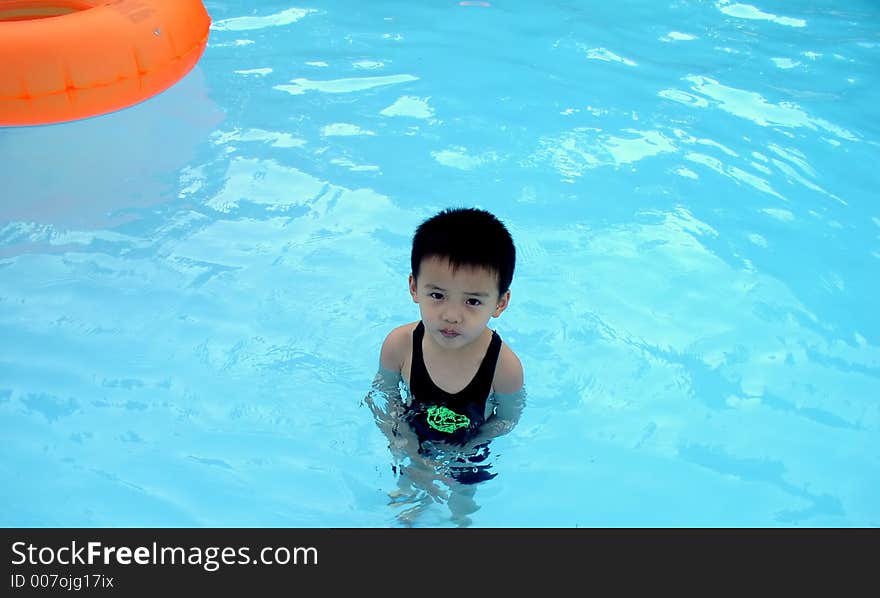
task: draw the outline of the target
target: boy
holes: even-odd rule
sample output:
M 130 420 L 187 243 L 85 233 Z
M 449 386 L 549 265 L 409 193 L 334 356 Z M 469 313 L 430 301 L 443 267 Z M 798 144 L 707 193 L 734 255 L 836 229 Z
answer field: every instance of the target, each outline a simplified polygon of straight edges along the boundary
M 407 526 L 433 502 L 445 500 L 456 524 L 470 525 L 469 515 L 479 508 L 474 499 L 476 483 L 496 477 L 487 461 L 489 440 L 512 431 L 524 406 L 523 369 L 516 355 L 487 324 L 490 318 L 497 317 L 508 308 L 515 261 L 515 248 L 508 230 L 494 215 L 479 209 L 447 209 L 424 221 L 417 229 L 413 239 L 409 290 L 413 301 L 419 305 L 421 320 L 395 328 L 385 337 L 380 354 L 380 369 L 374 381 L 374 390 L 366 399 L 399 464 L 391 466 L 398 475 L 398 490 L 391 493 L 392 505 L 415 504 L 397 517 Z M 444 497 L 434 481 L 445 483 L 450 492 Z M 380 408 L 373 398 L 387 398 L 387 409 Z
M 515 265 L 515 248 L 508 230 L 495 216 L 483 210 L 462 208 L 444 210 L 423 222 L 417 229 L 413 239 L 409 288 L 413 301 L 419 305 L 421 320 L 398 327 L 390 332 L 382 345 L 380 363 L 382 369 L 400 374 L 407 391 L 402 416 L 418 438 L 420 451 L 426 441 L 474 447 L 494 437 L 509 432 L 518 419 L 521 403 L 516 396 L 523 389 L 523 369 L 516 355 L 487 324 L 491 318 L 500 316 L 509 305 L 511 283 Z

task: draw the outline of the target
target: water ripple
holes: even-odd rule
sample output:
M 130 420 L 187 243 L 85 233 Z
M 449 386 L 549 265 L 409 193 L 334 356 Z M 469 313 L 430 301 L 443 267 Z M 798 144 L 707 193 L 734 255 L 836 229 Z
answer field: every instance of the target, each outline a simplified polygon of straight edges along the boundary
M 263 28 L 284 26 L 295 23 L 311 14 L 317 13 L 319 11 L 312 9 L 291 8 L 273 14 L 262 16 L 254 16 L 236 17 L 215 21 L 210 28 L 217 31 L 246 31 L 264 29 Z
M 407 74 L 373 77 L 347 78 L 321 81 L 298 78 L 291 80 L 292 85 L 277 85 L 273 88 L 293 95 L 302 95 L 309 91 L 316 91 L 326 93 L 351 93 L 385 86 L 417 81 L 418 77 Z

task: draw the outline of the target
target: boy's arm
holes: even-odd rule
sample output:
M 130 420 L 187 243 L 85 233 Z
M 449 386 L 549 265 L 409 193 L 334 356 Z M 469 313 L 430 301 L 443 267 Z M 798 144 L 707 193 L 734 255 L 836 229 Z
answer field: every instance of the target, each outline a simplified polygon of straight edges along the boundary
M 381 348 L 380 357 L 380 366 L 384 369 L 401 373 L 409 345 L 411 336 L 411 324 L 406 324 L 393 329 L 386 337 Z
M 493 389 L 496 393 L 505 394 L 514 394 L 518 392 L 522 389 L 524 380 L 523 369 L 520 361 L 513 351 L 508 347 L 506 343 L 503 343 L 500 352 L 493 381 Z
M 382 345 L 380 353 L 380 367 L 374 380 L 372 392 L 377 390 L 386 400 L 386 410 L 377 409 L 373 401 L 368 402 L 380 427 L 389 437 L 391 432 L 396 432 L 397 423 L 402 412 L 402 401 L 398 388 L 404 357 L 401 339 L 401 326 L 391 331 L 386 337 Z
M 405 407 L 398 387 L 411 333 L 411 325 L 403 325 L 391 331 L 384 340 L 380 353 L 380 367 L 375 377 L 372 389 L 365 399 L 365 403 L 371 410 L 377 424 L 389 441 L 389 447 L 398 459 L 411 452 L 414 438 L 416 450 L 418 443 L 408 425 L 402 425 Z M 381 399 L 378 403 L 375 399 Z
M 363 400 L 363 404 L 369 408 L 380 431 L 385 435 L 389 442 L 389 448 L 396 460 L 402 460 L 418 452 L 418 443 L 409 427 L 403 420 L 405 409 L 398 385 L 400 378 L 400 372 L 380 366 L 374 380 L 370 391 Z
M 504 343 L 500 354 L 493 383 L 494 393 L 490 399 L 494 404 L 493 413 L 480 428 L 478 434 L 467 444 L 474 446 L 484 443 L 492 439 L 509 433 L 517 424 L 524 408 L 526 395 L 523 384 L 523 372 L 521 362 L 509 347 Z

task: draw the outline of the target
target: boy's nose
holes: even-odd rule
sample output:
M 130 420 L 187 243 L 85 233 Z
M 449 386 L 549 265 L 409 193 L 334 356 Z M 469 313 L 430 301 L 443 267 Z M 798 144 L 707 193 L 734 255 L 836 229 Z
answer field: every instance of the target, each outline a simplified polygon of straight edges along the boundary
M 456 324 L 460 322 L 461 318 L 460 312 L 457 310 L 447 309 L 442 316 L 444 321 L 451 324 Z

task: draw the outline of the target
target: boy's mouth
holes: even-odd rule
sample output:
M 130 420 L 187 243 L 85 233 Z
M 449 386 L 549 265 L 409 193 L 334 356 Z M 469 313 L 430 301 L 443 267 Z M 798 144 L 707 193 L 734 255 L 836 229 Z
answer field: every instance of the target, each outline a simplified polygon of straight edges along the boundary
M 445 338 L 453 338 L 459 336 L 459 333 L 453 330 L 449 329 L 441 329 L 440 332 Z

